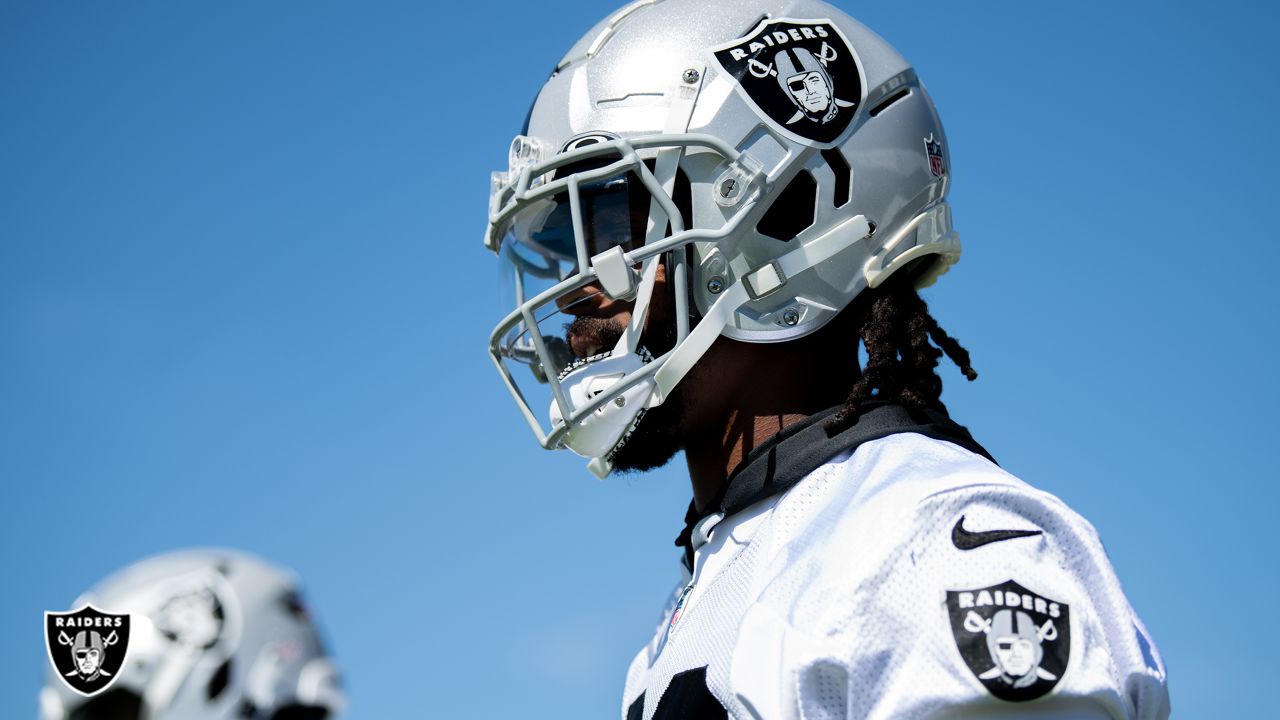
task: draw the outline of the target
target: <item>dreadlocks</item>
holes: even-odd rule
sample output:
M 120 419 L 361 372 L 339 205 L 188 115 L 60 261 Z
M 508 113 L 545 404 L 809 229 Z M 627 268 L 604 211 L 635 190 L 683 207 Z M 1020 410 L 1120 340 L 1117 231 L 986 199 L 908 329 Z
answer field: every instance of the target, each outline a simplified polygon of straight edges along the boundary
M 912 412 L 930 408 L 946 411 L 941 401 L 942 381 L 934 372 L 943 353 L 956 364 L 969 381 L 976 379 L 977 374 L 971 366 L 969 352 L 944 331 L 930 314 L 927 305 L 916 292 L 907 273 L 899 273 L 878 288 L 870 291 L 861 305 L 862 319 L 859 325 L 859 335 L 867 354 L 866 366 L 850 391 L 842 408 L 826 424 L 826 430 L 833 434 L 848 428 L 857 420 L 862 404 L 874 398 L 896 402 Z

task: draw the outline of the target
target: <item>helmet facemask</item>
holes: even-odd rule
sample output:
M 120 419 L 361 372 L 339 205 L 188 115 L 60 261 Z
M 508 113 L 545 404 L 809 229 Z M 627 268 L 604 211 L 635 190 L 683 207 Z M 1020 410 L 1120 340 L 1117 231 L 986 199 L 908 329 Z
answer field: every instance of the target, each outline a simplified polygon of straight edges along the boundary
M 728 168 L 739 154 L 711 138 L 657 136 L 596 143 L 517 170 L 510 182 L 497 182 L 487 243 L 498 251 L 507 301 L 516 308 L 491 335 L 490 353 L 543 447 L 567 447 L 593 459 L 592 470 L 602 477 L 611 469 L 611 457 L 647 410 L 664 399 L 654 376 L 690 332 L 690 307 L 684 249 L 696 241 L 713 241 L 730 233 L 737 223 L 732 221 L 717 229 L 686 230 L 687 202 L 676 202 L 689 183 L 677 171 L 677 161 L 687 150 L 705 153 Z M 592 306 L 621 302 L 631 318 L 624 326 L 600 329 L 611 321 L 592 312 Z M 670 317 L 649 323 L 651 307 L 670 303 Z M 655 281 L 662 271 L 670 296 L 654 299 Z M 587 325 L 596 325 L 595 333 L 568 332 Z

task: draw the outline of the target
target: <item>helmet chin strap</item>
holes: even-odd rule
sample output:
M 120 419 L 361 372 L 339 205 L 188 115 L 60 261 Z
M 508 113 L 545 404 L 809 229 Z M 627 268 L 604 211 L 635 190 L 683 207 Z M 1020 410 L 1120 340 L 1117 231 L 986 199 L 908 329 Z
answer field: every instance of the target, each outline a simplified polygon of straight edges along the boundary
M 653 389 L 652 375 L 636 377 L 650 358 L 642 347 L 639 354 L 625 353 L 614 355 L 601 355 L 565 375 L 561 380 L 570 408 L 586 408 L 594 402 L 605 401 L 594 410 L 580 414 L 566 433 L 563 442 L 564 446 L 577 454 L 590 459 L 589 469 L 601 479 L 613 468 L 609 458 L 635 429 L 646 408 Z M 563 426 L 566 421 L 560 414 L 559 405 L 553 401 L 549 409 L 552 426 Z

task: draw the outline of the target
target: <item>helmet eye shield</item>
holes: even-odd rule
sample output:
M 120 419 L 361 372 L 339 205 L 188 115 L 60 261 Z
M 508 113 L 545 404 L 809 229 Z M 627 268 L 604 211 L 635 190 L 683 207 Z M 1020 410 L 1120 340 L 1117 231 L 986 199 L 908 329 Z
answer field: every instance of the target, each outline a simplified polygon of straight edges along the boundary
M 571 262 L 575 273 L 580 262 L 617 246 L 629 252 L 643 245 L 648 228 L 652 195 L 641 178 L 633 171 L 624 169 L 609 175 L 580 180 L 576 174 L 609 167 L 617 162 L 616 156 L 579 161 L 557 169 L 551 178 L 572 178 L 563 190 L 520 206 L 500 228 L 501 234 L 541 255 Z M 575 205 L 579 212 L 582 238 L 579 244 L 574 212 Z

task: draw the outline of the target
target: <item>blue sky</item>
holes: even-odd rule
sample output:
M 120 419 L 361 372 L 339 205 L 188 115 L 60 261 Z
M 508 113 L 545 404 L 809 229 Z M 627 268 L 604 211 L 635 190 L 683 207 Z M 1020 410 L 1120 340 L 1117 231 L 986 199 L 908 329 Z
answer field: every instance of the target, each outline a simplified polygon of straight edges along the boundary
M 487 186 L 543 77 L 576 37 L 614 6 L 553 1 L 470 3 L 438 11 L 421 2 L 5 3 L 0 9 L 0 523 L 0 632 L 11 644 L 0 657 L 0 702 L 6 717 L 32 717 L 45 662 L 40 620 L 111 570 L 152 553 L 198 544 L 251 550 L 299 571 L 347 676 L 353 717 L 599 717 L 616 714 L 623 672 L 676 575 L 673 547 L 690 490 L 680 463 L 645 477 L 593 481 L 576 458 L 538 449 L 483 352 L 498 308 L 496 261 L 480 246 Z M 953 205 L 966 256 L 927 296 L 942 324 L 969 347 L 982 378 L 969 385 L 944 366 L 948 406 L 1011 471 L 1064 499 L 1098 527 L 1129 595 L 1166 655 L 1176 717 L 1255 717 L 1267 713 L 1273 651 L 1264 633 L 1277 583 L 1275 431 L 1275 300 L 1268 283 L 1280 256 L 1270 235 L 1275 192 L 1276 10 L 1265 3 L 842 3 L 912 59 L 938 105 L 952 145 Z M 458 102 L 461 82 L 482 85 L 480 98 Z

